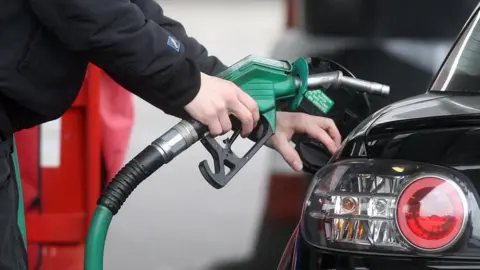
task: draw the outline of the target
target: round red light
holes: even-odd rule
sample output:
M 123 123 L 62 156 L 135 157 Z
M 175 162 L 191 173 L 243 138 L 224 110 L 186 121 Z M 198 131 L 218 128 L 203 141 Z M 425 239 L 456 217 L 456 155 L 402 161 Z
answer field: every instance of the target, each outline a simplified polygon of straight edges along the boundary
M 455 183 L 433 176 L 419 178 L 407 186 L 399 196 L 396 215 L 397 219 L 397 224 L 402 235 L 412 245 L 423 250 L 435 251 L 449 247 L 458 237 L 462 233 L 466 220 L 466 200 L 464 195 Z

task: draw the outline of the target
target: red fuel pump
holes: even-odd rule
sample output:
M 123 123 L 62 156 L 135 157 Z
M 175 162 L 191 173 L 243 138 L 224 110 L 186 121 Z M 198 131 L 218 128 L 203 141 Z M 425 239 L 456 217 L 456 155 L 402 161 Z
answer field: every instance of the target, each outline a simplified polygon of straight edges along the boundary
M 24 195 L 29 261 L 29 269 L 34 270 L 83 270 L 83 255 L 87 229 L 96 206 L 96 201 L 104 184 L 102 180 L 102 161 L 105 167 L 106 176 L 114 174 L 123 163 L 123 157 L 126 151 L 133 120 L 133 100 L 131 94 L 116 84 L 101 70 L 90 64 L 82 88 L 74 104 L 60 119 L 59 162 L 56 166 L 41 166 L 41 156 L 42 151 L 51 151 L 55 149 L 41 149 L 41 126 L 15 133 Z M 101 140 L 108 135 L 109 140 Z M 121 104 L 121 110 L 117 104 Z

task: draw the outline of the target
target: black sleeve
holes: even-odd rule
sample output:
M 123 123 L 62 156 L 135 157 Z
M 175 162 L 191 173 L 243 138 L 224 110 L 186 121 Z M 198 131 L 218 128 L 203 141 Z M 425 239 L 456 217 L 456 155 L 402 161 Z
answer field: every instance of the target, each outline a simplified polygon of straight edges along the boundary
M 177 21 L 165 16 L 163 9 L 154 0 L 132 0 L 132 2 L 139 6 L 146 16 L 148 18 L 154 21 L 182 42 L 183 46 L 185 46 L 185 52 L 187 56 L 195 61 L 203 73 L 210 75 L 216 75 L 227 68 L 216 56 L 210 56 L 206 48 L 195 39 L 187 35 L 186 31 L 183 25 Z
M 129 0 L 29 0 L 32 9 L 43 24 L 58 37 L 61 42 L 70 50 L 86 56 L 88 60 L 101 68 L 111 76 L 114 80 L 133 93 L 155 106 L 170 114 L 174 115 L 195 97 L 200 87 L 200 68 L 195 59 L 190 58 L 184 47 L 164 28 L 144 14 L 140 7 Z

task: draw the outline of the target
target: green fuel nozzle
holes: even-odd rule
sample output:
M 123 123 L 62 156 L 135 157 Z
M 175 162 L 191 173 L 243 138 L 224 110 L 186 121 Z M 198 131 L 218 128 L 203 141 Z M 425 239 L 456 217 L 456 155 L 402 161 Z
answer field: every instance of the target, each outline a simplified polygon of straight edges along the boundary
M 249 95 L 257 102 L 261 114 L 268 122 L 274 133 L 276 128 L 276 112 L 278 109 L 276 105 L 279 101 L 286 101 L 289 111 L 296 111 L 305 98 L 316 107 L 320 110 L 324 111 L 329 109 L 333 104 L 328 98 L 324 96 L 322 89 L 333 87 L 346 86 L 351 88 L 355 91 L 363 92 L 374 95 L 388 96 L 390 90 L 389 86 L 377 83 L 344 76 L 341 71 L 337 71 L 314 74 L 309 74 L 309 67 L 306 58 L 300 58 L 293 62 L 269 59 L 250 55 L 246 57 L 219 74 L 217 76 L 233 82 Z
M 292 63 L 253 56 L 248 56 L 241 60 L 216 76 L 233 82 L 256 101 L 260 112 L 274 132 L 276 128 L 276 108 L 277 101 L 292 99 L 298 94 L 299 90 L 305 88 L 302 84 L 298 85 L 297 77 L 306 79 L 308 75 L 308 64 L 304 59 L 300 59 L 296 62 Z
M 217 141 L 209 136 L 204 137 L 201 142 L 213 157 L 215 172 L 211 171 L 206 161 L 201 162 L 199 166 L 201 172 L 205 179 L 214 187 L 220 188 L 226 185 L 230 180 L 252 157 L 268 140 L 276 132 L 276 113 L 284 108 L 290 111 L 296 111 L 306 102 L 310 103 L 310 114 L 321 110 L 324 114 L 334 105 L 332 100 L 327 97 L 322 90 L 332 87 L 346 86 L 355 91 L 384 96 L 389 94 L 389 86 L 344 76 L 341 71 L 328 72 L 316 74 L 309 74 L 309 65 L 307 59 L 300 58 L 293 62 L 275 60 L 251 55 L 246 57 L 219 74 L 217 76 L 226 80 L 232 81 L 257 102 L 261 116 L 261 121 L 251 136 L 256 143 L 242 158 L 237 157 L 231 150 L 231 146 L 240 133 L 239 126 L 234 124 L 234 135 L 225 141 L 225 147 L 221 147 Z M 230 169 L 226 174 L 225 166 Z M 280 102 L 284 106 L 277 106 Z

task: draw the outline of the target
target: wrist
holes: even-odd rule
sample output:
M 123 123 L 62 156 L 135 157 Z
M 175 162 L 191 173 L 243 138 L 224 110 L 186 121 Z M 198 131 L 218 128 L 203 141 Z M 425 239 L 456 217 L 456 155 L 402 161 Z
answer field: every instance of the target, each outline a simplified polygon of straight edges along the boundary
M 163 111 L 168 114 L 182 118 L 189 116 L 185 111 L 184 107 L 192 101 L 199 93 L 201 85 L 201 73 L 199 68 L 196 63 L 189 59 L 187 59 L 174 71 L 175 75 L 171 79 L 168 85 L 168 90 L 165 96 L 165 104 Z
M 168 100 L 168 106 L 176 108 L 182 108 L 191 102 L 197 95 L 200 89 L 201 83 L 201 73 L 199 68 L 195 62 L 187 58 L 178 67 L 174 72 L 174 74 L 168 86 L 167 94 L 165 96 L 167 102 Z

